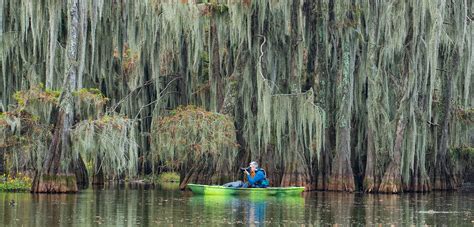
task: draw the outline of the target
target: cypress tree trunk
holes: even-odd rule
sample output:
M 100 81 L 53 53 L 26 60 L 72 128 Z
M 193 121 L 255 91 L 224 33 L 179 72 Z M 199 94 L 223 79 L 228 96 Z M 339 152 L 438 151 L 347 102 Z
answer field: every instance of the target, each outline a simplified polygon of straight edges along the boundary
M 284 165 L 281 180 L 280 187 L 297 186 L 304 186 L 307 190 L 311 188 L 310 179 L 310 175 L 308 165 L 300 160 L 298 160 L 304 157 L 292 156 L 290 160 L 286 160 L 288 164 Z M 297 135 L 293 129 L 289 134 L 291 143 L 289 148 L 293 150 L 299 149 L 296 143 L 297 139 L 296 137 Z
M 367 129 L 367 156 L 365 174 L 364 181 L 363 186 L 364 184 L 364 190 L 367 192 L 377 192 L 380 182 L 378 178 L 376 172 L 375 174 L 376 168 L 375 166 L 376 160 L 374 140 L 372 129 L 369 126 Z
M 345 127 L 337 127 L 337 143 L 336 154 L 332 163 L 332 167 L 331 174 L 329 181 L 328 190 L 339 191 L 346 191 L 351 192 L 355 190 L 355 187 L 353 175 L 350 159 L 350 130 L 349 126 Z
M 37 171 L 34 178 L 31 191 L 38 193 L 57 193 L 78 192 L 76 176 L 73 172 L 73 164 L 71 148 L 70 133 L 73 124 L 74 116 L 74 103 L 72 93 L 76 87 L 77 69 L 78 71 L 77 58 L 79 35 L 79 4 L 78 0 L 68 0 L 69 17 L 67 55 L 68 64 L 63 85 L 63 89 L 59 102 L 60 108 L 56 119 L 52 142 L 49 147 L 47 155 L 44 162 L 43 168 Z
M 221 173 L 216 171 L 212 166 L 212 159 L 204 158 L 196 161 L 192 160 L 187 164 L 182 167 L 180 171 L 180 189 L 183 191 L 188 183 L 207 184 L 220 184 L 225 183 Z
M 363 87 L 360 92 L 365 99 L 361 103 L 365 104 L 365 108 L 363 111 L 367 113 L 365 124 L 366 148 L 366 156 L 363 183 L 363 190 L 366 192 L 377 192 L 379 187 L 381 178 L 380 173 L 377 168 L 377 161 L 384 158 L 382 157 L 377 157 L 377 146 L 380 142 L 377 139 L 377 130 L 381 120 L 380 116 L 385 110 L 380 101 L 382 98 L 382 92 L 376 88 L 382 87 L 382 78 L 372 66 L 377 65 L 378 59 L 376 46 L 372 45 L 362 46 L 361 64 L 365 64 L 362 69 L 360 74 L 365 74 L 365 82 L 363 79 L 361 84 Z M 373 27 L 375 28 L 379 26 L 379 20 L 376 19 L 379 11 L 375 11 L 371 16 L 364 19 L 368 27 Z M 367 39 L 369 43 L 376 43 L 379 36 L 381 35 L 378 30 L 374 29 L 367 31 Z
M 387 168 L 386 168 L 380 185 L 378 191 L 384 193 L 399 193 L 403 191 L 402 178 L 402 172 L 401 167 L 402 161 L 403 143 L 406 135 L 405 131 L 406 125 L 411 113 L 407 109 L 408 103 L 416 91 L 416 76 L 413 74 L 412 65 L 410 65 L 409 55 L 405 53 L 403 57 L 403 65 L 400 70 L 400 81 L 404 81 L 404 86 L 400 93 L 403 94 L 398 108 L 396 113 L 397 113 L 399 117 L 397 121 L 395 133 L 395 138 L 392 151 L 393 153 Z M 416 50 L 413 43 L 413 28 L 410 26 L 409 31 L 404 39 L 404 43 L 406 47 L 407 52 L 415 52 Z M 409 21 L 413 20 L 411 12 L 413 10 L 409 7 L 408 11 L 409 11 L 407 20 Z
M 415 81 L 415 77 L 412 76 L 411 78 L 405 77 L 404 82 L 404 93 L 400 101 L 399 107 L 397 110 L 399 117 L 396 126 L 395 134 L 395 138 L 392 151 L 393 151 L 389 164 L 385 171 L 380 184 L 378 191 L 384 193 L 398 193 L 402 192 L 403 188 L 402 181 L 402 172 L 401 168 L 402 160 L 403 145 L 406 133 L 405 134 L 405 130 L 407 123 L 407 119 L 405 119 L 405 114 L 410 97 L 411 93 L 414 92 L 416 86 Z M 410 74 L 408 62 L 405 62 L 404 71 L 406 74 Z M 403 72 L 402 75 L 406 75 Z
M 74 172 L 77 180 L 77 184 L 80 189 L 85 189 L 88 187 L 89 183 L 89 178 L 87 170 L 84 162 L 83 159 L 79 153 L 79 156 L 77 160 L 77 161 L 74 162 Z
M 104 183 L 104 175 L 103 170 L 101 167 L 101 163 L 102 161 L 99 156 L 95 159 L 97 160 L 94 164 L 94 170 L 92 182 L 93 185 L 103 185 Z
M 212 86 L 211 91 L 211 97 L 216 100 L 211 101 L 211 108 L 216 112 L 222 108 L 224 99 L 223 86 L 223 82 L 221 74 L 221 70 L 219 48 L 219 39 L 218 35 L 216 17 L 219 15 L 211 15 L 210 22 L 210 54 L 209 52 L 210 60 L 210 72 L 209 78 Z
M 406 123 L 402 114 L 399 119 L 397 124 L 396 137 L 393 152 L 393 157 L 385 173 L 379 188 L 378 192 L 393 193 L 397 193 L 402 192 L 401 166 L 401 155 L 404 135 L 405 131 Z
M 442 125 L 441 132 L 441 136 L 436 156 L 435 167 L 435 172 L 433 189 L 438 190 L 449 190 L 457 188 L 456 177 L 453 173 L 453 171 L 449 165 L 451 160 L 448 154 L 448 147 L 449 137 L 448 133 L 451 116 L 452 107 L 453 79 L 455 73 L 451 74 L 443 73 L 444 75 L 445 88 L 443 104 L 444 119 Z M 458 62 L 457 50 L 454 54 L 452 67 L 456 68 Z
M 5 165 L 4 152 L 4 148 L 0 148 L 0 175 L 4 174 L 5 172 Z
M 348 41 L 347 39 L 343 41 L 342 48 L 342 61 L 343 65 L 342 74 L 340 71 L 337 81 L 337 103 L 338 107 L 337 112 L 336 139 L 336 153 L 332 163 L 331 174 L 329 180 L 328 190 L 341 191 L 347 191 L 351 192 L 355 190 L 354 178 L 351 163 L 351 137 L 351 116 L 353 100 L 353 89 L 354 79 L 353 79 L 351 63 L 352 59 L 349 50 Z
M 288 52 L 290 56 L 289 57 L 289 64 L 290 68 L 288 77 L 289 76 L 291 83 L 289 84 L 290 88 L 290 92 L 301 92 L 301 78 L 302 80 L 301 66 L 299 63 L 299 58 L 301 58 L 303 54 L 302 51 L 301 37 L 302 37 L 302 28 L 300 27 L 302 14 L 301 9 L 301 4 L 300 0 L 293 0 L 292 8 L 291 13 L 291 28 L 289 48 Z
M 318 162 L 318 166 L 317 176 L 316 189 L 319 190 L 326 190 L 328 189 L 330 173 L 331 171 L 330 166 L 331 168 L 331 155 L 329 149 L 325 148 L 327 149 L 323 149 L 321 153 L 322 153 L 320 158 Z

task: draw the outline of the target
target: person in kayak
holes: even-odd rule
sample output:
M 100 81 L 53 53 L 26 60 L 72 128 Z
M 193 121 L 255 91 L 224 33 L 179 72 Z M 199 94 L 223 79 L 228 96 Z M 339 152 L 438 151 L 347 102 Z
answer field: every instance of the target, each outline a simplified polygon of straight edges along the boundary
M 247 176 L 247 187 L 254 188 L 264 188 L 268 187 L 268 181 L 266 178 L 266 173 L 264 169 L 260 168 L 258 168 L 258 163 L 254 161 L 253 161 L 249 164 L 249 168 L 245 169 L 244 172 Z
M 254 161 L 252 161 L 247 168 L 241 168 L 242 172 L 246 174 L 247 180 L 248 182 L 245 183 L 241 181 L 237 181 L 224 184 L 223 186 L 227 187 L 240 188 L 265 188 L 269 186 L 269 182 L 266 177 L 266 173 L 264 169 L 258 167 L 258 163 Z

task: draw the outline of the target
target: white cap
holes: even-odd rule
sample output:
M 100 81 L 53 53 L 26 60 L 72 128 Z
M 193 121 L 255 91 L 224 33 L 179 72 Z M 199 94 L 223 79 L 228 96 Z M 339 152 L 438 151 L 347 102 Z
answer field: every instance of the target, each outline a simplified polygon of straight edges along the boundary
M 254 161 L 250 162 L 249 166 L 253 166 L 257 168 L 258 167 L 258 163 Z

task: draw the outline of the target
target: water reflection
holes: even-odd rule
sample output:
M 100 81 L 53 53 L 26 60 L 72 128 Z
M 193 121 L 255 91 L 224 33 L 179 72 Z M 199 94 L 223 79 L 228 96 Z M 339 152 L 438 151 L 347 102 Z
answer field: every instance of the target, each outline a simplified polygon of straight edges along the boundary
M 439 225 L 472 226 L 474 219 L 474 193 L 448 193 L 436 192 L 425 194 L 379 195 L 372 194 L 319 192 L 305 193 L 299 197 L 219 196 L 194 196 L 189 192 L 182 192 L 169 185 L 160 185 L 153 187 L 131 186 L 107 187 L 85 190 L 78 194 L 58 195 L 38 195 L 26 193 L 0 193 L 0 226 L 56 226 L 69 225 L 136 226 L 177 224 L 190 225 L 217 225 L 226 224 L 249 225 L 299 225 L 303 224 L 322 225 L 392 225 Z M 15 200 L 15 205 L 10 205 L 11 200 Z
M 459 226 L 467 225 L 471 226 L 474 222 L 474 193 L 440 192 L 434 192 L 426 194 L 415 193 L 398 195 L 386 194 L 338 193 L 326 192 L 316 192 L 306 195 L 306 210 L 305 219 L 316 225 L 332 224 L 345 226 L 350 225 L 366 225 L 370 226 L 382 224 L 385 225 L 436 225 L 445 224 Z
M 190 206 L 197 210 L 201 210 L 201 216 L 199 218 L 204 220 L 204 223 L 221 224 L 242 224 L 251 225 L 268 224 L 272 223 L 272 220 L 281 220 L 285 222 L 296 222 L 294 217 L 300 215 L 298 219 L 302 218 L 304 213 L 304 205 L 305 201 L 303 197 L 286 197 L 264 196 L 251 195 L 238 197 L 239 196 L 219 196 L 192 196 L 189 201 Z

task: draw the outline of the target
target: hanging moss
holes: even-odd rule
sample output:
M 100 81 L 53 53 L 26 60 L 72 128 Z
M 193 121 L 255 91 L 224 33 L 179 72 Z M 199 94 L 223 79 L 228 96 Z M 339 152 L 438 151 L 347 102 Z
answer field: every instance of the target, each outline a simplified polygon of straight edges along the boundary
M 393 1 L 373 2 L 325 0 L 217 1 L 164 1 L 152 0 L 119 2 L 86 0 L 79 3 L 77 72 L 77 90 L 88 87 L 99 88 L 107 101 L 92 94 L 75 106 L 78 120 L 93 120 L 116 112 L 135 120 L 134 128 L 140 157 L 144 157 L 143 172 L 150 172 L 145 166 L 161 164 L 164 160 L 154 153 L 149 137 L 157 138 L 152 129 L 157 121 L 181 105 L 195 105 L 207 111 L 224 113 L 233 117 L 239 148 L 239 159 L 228 160 L 235 165 L 257 159 L 268 169 L 274 185 L 303 184 L 318 184 L 320 189 L 327 189 L 337 167 L 344 166 L 346 175 L 354 175 L 355 185 L 369 191 L 378 191 L 385 175 L 396 176 L 397 180 L 385 180 L 391 189 L 395 181 L 403 191 L 431 191 L 436 175 L 435 162 L 449 169 L 454 165 L 439 162 L 447 159 L 449 147 L 472 146 L 472 121 L 469 112 L 472 108 L 472 67 L 474 63 L 473 28 L 469 18 L 474 4 L 470 1 Z M 12 112 L 15 91 L 26 92 L 42 82 L 45 86 L 40 96 L 17 99 L 27 112 L 45 122 L 55 104 L 56 94 L 48 94 L 46 88 L 55 91 L 60 90 L 68 64 L 65 60 L 69 19 L 62 18 L 68 13 L 68 4 L 57 0 L 44 2 L 20 0 L 4 2 L 2 12 L 0 61 L 2 106 Z M 400 116 L 404 116 L 404 128 L 396 151 L 397 127 Z M 391 167 L 400 165 L 400 171 Z
M 155 124 L 153 128 L 157 136 L 153 141 L 156 152 L 163 160 L 167 160 L 171 167 L 178 167 L 185 163 L 187 159 L 208 155 L 215 156 L 221 156 L 225 160 L 224 155 L 233 160 L 235 153 L 235 131 L 232 120 L 228 117 L 224 115 L 208 112 L 201 108 L 193 106 L 187 106 L 185 107 L 179 107 L 169 113 L 169 116 L 165 116 L 155 120 Z
M 23 109 L 32 114 L 39 117 L 41 122 L 46 123 L 50 121 L 50 115 L 53 108 L 59 105 L 59 101 L 60 91 L 53 90 L 49 89 L 44 89 L 44 87 L 41 83 L 39 86 L 34 86 L 27 90 L 17 91 L 13 96 L 18 105 L 19 110 Z
M 450 151 L 450 157 L 451 159 L 452 157 L 454 166 L 453 167 L 455 171 L 454 172 L 460 180 L 461 179 L 465 179 L 467 183 L 474 179 L 474 170 L 471 168 L 474 164 L 474 148 L 472 147 L 457 147 L 455 148 L 451 148 Z
M 269 82 L 265 78 L 260 68 L 260 62 L 257 79 L 258 85 L 258 111 L 256 117 L 256 131 L 257 136 L 255 142 L 259 146 L 252 155 L 254 159 L 259 159 L 266 156 L 264 164 L 273 170 L 273 174 L 282 178 L 275 177 L 275 185 L 281 184 L 283 186 L 307 184 L 311 182 L 308 165 L 311 166 L 316 157 L 319 158 L 320 151 L 323 147 L 325 112 L 319 107 L 315 105 L 313 99 L 314 95 L 312 90 L 305 93 L 277 94 L 272 94 Z M 255 141 L 249 140 L 250 144 Z M 272 150 L 269 146 L 275 147 Z M 274 171 L 280 168 L 280 171 Z
M 51 120 L 50 115 L 53 109 L 54 108 L 59 106 L 59 99 L 61 94 L 61 90 L 52 90 L 44 87 L 41 83 L 39 86 L 34 86 L 27 90 L 23 90 L 16 92 L 13 96 L 17 104 L 18 111 L 26 111 L 40 118 L 39 120 L 44 123 L 47 123 Z M 101 91 L 95 88 L 83 88 L 73 92 L 73 96 L 78 107 L 78 115 L 84 119 L 97 117 L 102 114 L 106 103 L 109 99 L 104 96 Z
M 237 151 L 235 128 L 232 119 L 225 115 L 209 112 L 201 108 L 193 106 L 185 106 L 171 111 L 168 116 L 164 116 L 154 120 L 153 128 L 152 147 L 154 157 L 164 162 L 167 167 L 181 172 L 181 183 L 194 174 L 193 168 L 204 168 L 196 170 L 210 176 L 219 177 L 229 177 L 233 171 L 233 161 L 236 157 Z M 201 162 L 205 165 L 200 166 Z M 222 179 L 218 179 L 214 181 L 219 181 Z
M 25 111 L 17 110 L 13 112 L 2 113 L 0 120 L 0 146 L 5 152 L 7 165 L 6 168 L 12 172 L 29 171 L 42 168 L 42 162 L 46 154 L 45 151 L 48 143 L 51 139 L 51 127 L 47 124 L 41 122 L 37 116 L 32 115 Z
M 89 103 L 100 106 L 104 106 L 108 100 L 101 92 L 101 91 L 95 88 L 89 88 L 91 89 L 83 88 L 75 92 L 72 93 L 76 96 L 77 96 L 80 101 L 85 103 Z
M 79 90 L 72 93 L 76 101 L 75 100 L 77 111 L 76 115 L 77 115 L 82 119 L 95 119 L 100 117 L 104 112 L 105 104 L 110 100 L 101 93 L 101 91 L 95 88 L 83 88 Z
M 49 89 L 40 84 L 39 86 L 35 86 L 28 90 L 20 91 L 15 93 L 14 97 L 17 102 L 16 108 L 10 112 L 2 113 L 1 123 L 2 129 L 2 147 L 6 149 L 8 168 L 15 172 L 22 171 L 42 171 L 47 153 L 49 144 L 52 138 L 52 125 L 50 125 L 50 115 L 53 109 L 58 107 L 61 92 Z M 96 89 L 85 89 L 85 88 L 73 93 L 77 103 L 87 109 L 76 115 L 85 118 L 98 116 L 102 111 L 103 107 L 108 99 L 102 95 L 100 91 Z M 67 163 L 71 159 L 64 158 L 62 162 Z M 131 176 L 132 171 L 126 174 Z M 126 163 L 133 165 L 133 162 Z
M 80 154 L 87 163 L 92 163 L 95 167 L 92 174 L 97 174 L 100 172 L 110 179 L 120 179 L 124 173 L 129 177 L 135 177 L 138 167 L 138 147 L 135 141 L 136 135 L 133 121 L 124 117 L 115 115 L 106 115 L 94 120 L 86 120 L 76 124 L 72 132 L 71 136 L 73 147 L 73 156 L 77 158 Z

